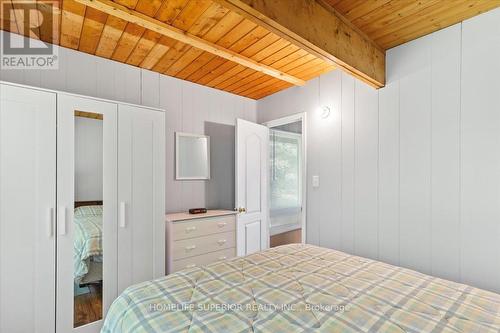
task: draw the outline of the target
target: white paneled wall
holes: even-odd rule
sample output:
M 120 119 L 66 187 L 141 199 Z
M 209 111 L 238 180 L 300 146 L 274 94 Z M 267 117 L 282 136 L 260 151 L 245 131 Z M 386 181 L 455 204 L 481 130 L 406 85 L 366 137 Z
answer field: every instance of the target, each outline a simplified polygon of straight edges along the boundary
M 460 264 L 463 280 L 468 283 L 475 283 L 500 290 L 500 138 L 500 83 L 499 79 L 500 69 L 500 9 L 464 22 L 462 26 L 462 60 L 460 137 L 461 153 L 460 160 L 461 184 L 460 199 L 461 255 Z
M 432 61 L 431 86 L 431 134 L 432 142 L 430 160 L 431 158 L 431 236 L 431 269 L 434 274 L 451 279 L 455 279 L 460 276 L 460 266 L 459 261 L 460 251 L 460 117 L 461 103 L 460 99 L 461 55 L 461 26 L 457 25 L 431 35 L 431 57 Z
M 354 232 L 354 248 L 357 253 L 363 256 L 368 256 L 378 257 L 378 172 L 378 95 L 376 90 L 356 80 L 355 85 L 354 140 L 355 143 L 354 147 L 354 194 L 353 198 L 355 207 L 353 219 L 355 231 L 362 230 L 364 232 Z
M 258 101 L 258 121 L 262 122 L 299 112 L 308 112 L 308 221 L 307 230 L 308 242 L 334 248 L 418 270 L 422 272 L 500 292 L 500 80 L 500 8 L 390 50 L 387 54 L 387 86 L 377 91 L 350 76 L 336 71 L 311 81 L 304 87 L 295 87 Z M 322 120 L 317 108 L 320 103 L 332 107 L 331 117 Z M 320 188 L 311 188 L 312 175 L 320 175 Z
M 175 168 L 174 153 L 174 135 L 176 131 L 199 133 L 204 133 L 204 125 L 205 121 L 234 125 L 236 117 L 256 122 L 255 101 L 213 89 L 209 89 L 199 85 L 192 84 L 188 82 L 165 76 L 160 77 L 160 106 L 168 110 L 166 122 L 167 148 L 167 176 L 166 180 L 167 192 L 166 196 L 167 210 L 171 212 L 205 206 L 205 181 L 174 181 Z
M 166 109 L 166 170 L 166 208 L 168 213 L 194 207 L 203 207 L 205 203 L 205 181 L 174 181 L 174 131 L 204 133 L 204 121 L 235 125 L 236 117 L 252 121 L 256 121 L 256 101 L 227 93 L 131 66 L 64 48 L 58 48 L 59 56 L 59 70 L 0 70 L 0 80 L 56 90 L 154 107 Z

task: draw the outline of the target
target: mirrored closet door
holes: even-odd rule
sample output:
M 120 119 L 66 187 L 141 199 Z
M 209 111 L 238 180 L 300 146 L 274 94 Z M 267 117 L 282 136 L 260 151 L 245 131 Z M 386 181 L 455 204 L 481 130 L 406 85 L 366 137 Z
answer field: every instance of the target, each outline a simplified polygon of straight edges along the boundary
M 57 284 L 58 288 L 56 320 L 58 332 L 99 332 L 103 317 L 117 293 L 116 281 L 117 243 L 117 110 L 116 104 L 74 96 L 60 94 L 58 100 L 58 125 L 57 222 Z

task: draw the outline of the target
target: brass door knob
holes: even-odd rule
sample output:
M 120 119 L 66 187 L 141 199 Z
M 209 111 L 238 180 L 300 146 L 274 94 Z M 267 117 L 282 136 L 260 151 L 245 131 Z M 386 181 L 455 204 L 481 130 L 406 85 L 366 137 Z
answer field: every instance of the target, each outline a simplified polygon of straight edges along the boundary
M 239 209 L 238 207 L 238 212 L 241 213 L 246 213 L 246 208 L 240 207 Z

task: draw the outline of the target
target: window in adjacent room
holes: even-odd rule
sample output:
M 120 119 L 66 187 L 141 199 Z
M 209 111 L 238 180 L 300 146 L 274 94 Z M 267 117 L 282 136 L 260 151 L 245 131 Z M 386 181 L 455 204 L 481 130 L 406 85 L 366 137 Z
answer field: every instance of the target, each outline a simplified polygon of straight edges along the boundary
M 301 131 L 303 122 L 299 121 L 270 129 L 270 203 L 270 231 L 271 235 L 285 232 L 301 228 L 302 212 L 302 137 Z

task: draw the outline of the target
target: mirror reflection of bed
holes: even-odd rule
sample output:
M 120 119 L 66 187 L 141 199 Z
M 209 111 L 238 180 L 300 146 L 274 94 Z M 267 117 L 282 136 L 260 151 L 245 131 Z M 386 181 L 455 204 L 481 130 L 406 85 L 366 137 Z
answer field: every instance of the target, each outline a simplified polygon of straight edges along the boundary
M 74 328 L 102 319 L 103 259 L 102 233 L 103 217 L 103 118 L 101 114 L 79 111 L 75 111 L 75 178 L 74 227 L 74 251 L 73 255 L 74 267 Z

